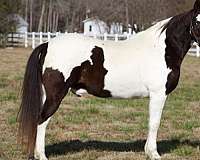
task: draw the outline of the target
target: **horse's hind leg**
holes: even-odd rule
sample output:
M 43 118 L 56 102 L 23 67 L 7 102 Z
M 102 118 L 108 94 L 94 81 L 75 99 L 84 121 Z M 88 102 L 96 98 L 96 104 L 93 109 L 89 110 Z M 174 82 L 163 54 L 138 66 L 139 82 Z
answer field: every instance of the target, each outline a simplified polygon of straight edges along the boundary
M 157 151 L 157 146 L 156 142 L 158 129 L 159 129 L 160 121 L 163 109 L 166 99 L 167 95 L 166 97 L 165 91 L 157 91 L 159 92 L 154 92 L 150 93 L 149 113 L 149 131 L 147 141 L 145 147 L 145 152 L 150 159 L 152 160 L 156 160 L 160 159 L 160 156 Z
M 57 111 L 62 100 L 67 93 L 70 86 L 74 84 L 76 81 L 77 80 L 75 76 L 73 76 L 76 72 L 74 71 L 72 72 L 70 77 L 69 78 L 65 83 L 65 80 L 63 74 L 57 70 L 50 69 L 46 69 L 46 70 L 43 75 L 43 81 L 44 89 L 42 89 L 46 91 L 43 91 L 45 95 L 44 96 L 45 100 L 44 103 L 42 111 L 41 109 L 41 114 L 38 127 L 37 128 L 37 134 L 35 150 L 35 157 L 39 159 L 40 160 L 47 160 L 46 156 L 45 155 L 45 134 L 46 128 L 51 116 Z
M 36 159 L 43 160 L 47 160 L 45 153 L 45 136 L 46 128 L 49 122 L 50 118 L 48 120 L 37 126 L 37 134 L 36 138 L 35 151 L 34 155 Z M 43 85 L 42 88 L 43 96 L 42 98 L 43 106 L 46 100 L 46 93 Z
M 47 158 L 45 154 L 45 138 L 46 128 L 49 122 L 50 118 L 49 119 L 42 123 L 43 124 L 38 125 L 37 130 L 36 146 L 35 147 L 35 158 L 41 160 L 47 160 Z

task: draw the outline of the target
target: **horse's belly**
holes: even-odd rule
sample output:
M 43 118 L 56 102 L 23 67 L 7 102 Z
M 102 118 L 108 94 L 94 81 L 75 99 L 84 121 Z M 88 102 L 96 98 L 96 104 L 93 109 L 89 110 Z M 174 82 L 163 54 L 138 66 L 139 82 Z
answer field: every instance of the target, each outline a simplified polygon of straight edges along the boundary
M 107 85 L 106 83 L 105 87 L 106 85 L 106 90 L 109 90 L 113 98 L 128 98 L 141 97 L 145 97 L 149 96 L 149 92 L 148 91 L 144 86 L 135 84 L 135 85 L 124 84 L 122 83 L 116 83 L 114 81 L 112 85 Z
M 140 77 L 139 73 L 138 73 L 132 69 L 133 70 L 128 70 L 131 72 L 125 71 L 121 71 L 117 70 L 108 72 L 108 73 L 105 78 L 105 85 L 104 89 L 109 90 L 113 98 L 124 98 L 143 97 L 147 97 L 149 93 L 148 94 L 148 90 L 145 86 L 140 78 Z

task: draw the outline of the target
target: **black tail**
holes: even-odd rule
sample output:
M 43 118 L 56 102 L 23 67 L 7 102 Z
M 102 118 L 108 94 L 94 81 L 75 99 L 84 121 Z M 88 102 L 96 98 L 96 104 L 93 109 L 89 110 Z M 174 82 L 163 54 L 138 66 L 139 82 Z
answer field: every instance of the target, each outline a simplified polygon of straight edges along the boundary
M 36 48 L 32 53 L 29 59 L 27 64 L 23 83 L 22 92 L 22 99 L 19 113 L 18 122 L 19 120 L 18 138 L 19 142 L 23 145 L 28 153 L 28 154 L 32 154 L 33 151 L 35 146 L 37 130 L 37 127 L 40 111 L 42 107 L 42 68 L 47 51 L 48 45 L 48 43 L 44 43 Z

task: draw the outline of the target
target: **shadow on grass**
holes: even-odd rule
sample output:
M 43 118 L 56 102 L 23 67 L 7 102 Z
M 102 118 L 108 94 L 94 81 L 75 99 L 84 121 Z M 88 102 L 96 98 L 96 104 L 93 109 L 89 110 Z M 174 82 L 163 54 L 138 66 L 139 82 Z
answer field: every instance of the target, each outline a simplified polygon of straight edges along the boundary
M 130 142 L 113 142 L 93 141 L 89 141 L 83 142 L 79 140 L 75 140 L 71 141 L 67 141 L 58 143 L 57 144 L 49 145 L 46 147 L 46 151 L 48 156 L 55 155 L 63 155 L 70 152 L 79 152 L 83 150 L 94 150 L 107 151 L 126 152 L 130 151 L 137 152 L 143 152 L 144 150 L 145 140 L 141 140 Z M 175 139 L 173 140 L 163 140 L 158 142 L 158 149 L 160 154 L 163 154 L 171 152 L 176 149 L 180 146 L 186 145 L 189 146 L 196 148 L 196 147 L 200 146 L 200 141 L 192 141 L 188 140 L 182 141 Z

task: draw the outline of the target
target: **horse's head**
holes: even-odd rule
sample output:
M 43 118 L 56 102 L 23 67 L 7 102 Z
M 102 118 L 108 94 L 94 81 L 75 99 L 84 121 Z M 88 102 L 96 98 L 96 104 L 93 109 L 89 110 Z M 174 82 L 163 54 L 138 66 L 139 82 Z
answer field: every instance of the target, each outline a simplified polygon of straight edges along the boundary
M 192 35 L 193 35 L 195 42 L 199 43 L 197 44 L 200 45 L 200 0 L 196 0 L 195 5 L 194 3 L 193 14 L 190 30 Z

